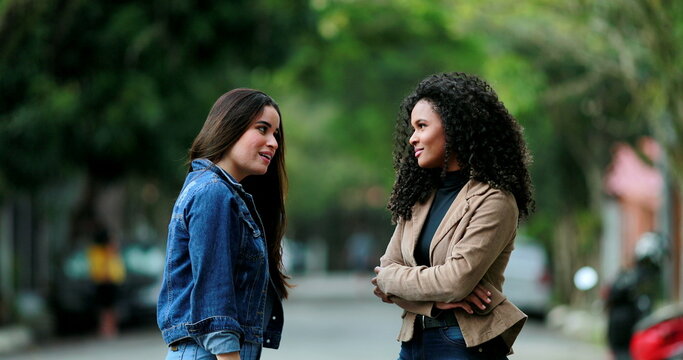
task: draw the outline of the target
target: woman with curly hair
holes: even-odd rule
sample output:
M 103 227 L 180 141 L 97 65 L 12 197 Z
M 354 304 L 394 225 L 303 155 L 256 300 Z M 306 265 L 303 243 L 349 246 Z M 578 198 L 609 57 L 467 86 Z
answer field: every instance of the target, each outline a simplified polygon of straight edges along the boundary
M 397 121 L 394 154 L 394 166 L 397 176 L 388 205 L 397 226 L 372 282 L 375 286 L 375 294 L 385 302 L 396 304 L 404 309 L 403 324 L 398 338 L 402 343 L 399 359 L 504 359 L 528 317 L 502 295 L 503 273 L 513 248 L 518 221 L 527 217 L 533 210 L 532 188 L 528 169 L 529 157 L 520 126 L 507 110 L 489 85 L 477 77 L 461 73 L 445 73 L 426 77 L 402 103 Z

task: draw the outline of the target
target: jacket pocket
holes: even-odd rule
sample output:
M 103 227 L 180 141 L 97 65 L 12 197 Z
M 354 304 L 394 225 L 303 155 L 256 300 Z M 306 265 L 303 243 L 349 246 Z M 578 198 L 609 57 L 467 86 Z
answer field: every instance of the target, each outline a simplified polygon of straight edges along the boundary
M 251 260 L 260 260 L 264 258 L 266 253 L 265 239 L 261 236 L 262 232 L 246 219 L 242 219 L 244 226 L 242 227 L 241 252 L 242 257 Z
M 466 348 L 466 344 L 461 329 L 457 326 L 450 326 L 448 327 L 443 327 L 438 329 L 439 333 L 446 342 L 459 346 L 461 348 Z

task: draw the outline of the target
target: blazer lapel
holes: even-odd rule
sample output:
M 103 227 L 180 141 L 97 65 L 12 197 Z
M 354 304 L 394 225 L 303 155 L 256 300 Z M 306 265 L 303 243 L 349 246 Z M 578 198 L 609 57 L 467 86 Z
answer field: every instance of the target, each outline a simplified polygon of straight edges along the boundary
M 408 251 L 404 252 L 411 255 L 409 259 L 412 266 L 416 266 L 416 261 L 414 257 L 414 251 L 423 226 L 428 214 L 436 193 L 432 193 L 424 204 L 418 204 L 414 206 L 411 221 L 412 232 L 407 242 L 404 243 Z
M 469 202 L 466 200 L 470 198 L 469 194 L 473 186 L 473 181 L 471 178 L 461 190 L 458 194 L 449 208 L 436 231 L 431 243 L 429 252 L 431 261 L 433 257 L 434 248 L 442 241 L 451 228 L 456 225 L 469 209 Z

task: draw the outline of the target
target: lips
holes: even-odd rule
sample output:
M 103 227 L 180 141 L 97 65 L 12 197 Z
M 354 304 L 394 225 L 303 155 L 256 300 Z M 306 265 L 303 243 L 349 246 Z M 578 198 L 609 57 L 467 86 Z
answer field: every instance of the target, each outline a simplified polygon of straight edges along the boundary
M 263 152 L 259 152 L 259 155 L 260 157 L 268 162 L 272 161 L 273 153 Z
M 420 149 L 415 149 L 414 152 L 415 157 L 419 157 L 423 151 L 424 149 L 422 148 L 418 148 Z

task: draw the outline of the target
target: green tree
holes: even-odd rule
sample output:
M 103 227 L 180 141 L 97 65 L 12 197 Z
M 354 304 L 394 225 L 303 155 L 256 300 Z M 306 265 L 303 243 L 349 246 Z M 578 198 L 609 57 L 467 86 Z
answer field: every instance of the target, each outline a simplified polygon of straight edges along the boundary
M 417 1 L 379 2 L 313 1 L 317 32 L 307 34 L 300 39 L 296 54 L 274 77 L 273 82 L 282 84 L 281 94 L 284 102 L 288 141 L 293 144 L 288 151 L 288 165 L 290 172 L 290 235 L 301 240 L 322 237 L 329 240 L 332 266 L 339 269 L 342 265 L 340 254 L 356 224 L 362 222 L 367 230 L 375 231 L 378 250 L 383 250 L 391 232 L 390 218 L 385 208 L 389 191 L 394 179 L 392 164 L 393 129 L 400 102 L 421 79 L 432 73 L 448 71 L 480 72 L 484 56 L 481 42 L 476 37 L 452 33 L 449 29 L 449 17 L 439 5 Z M 290 107 L 287 103 L 294 92 L 297 98 Z
M 0 7 L 0 160 L 0 194 L 6 196 L 15 191 L 28 191 L 78 175 L 86 178 L 86 196 L 81 206 L 80 214 L 92 214 L 93 201 L 102 186 L 134 175 L 152 179 L 177 191 L 185 150 L 200 127 L 211 104 L 220 94 L 235 86 L 243 86 L 253 68 L 260 67 L 269 69 L 281 66 L 293 52 L 291 45 L 300 33 L 308 31 L 310 26 L 306 2 L 296 1 L 278 5 L 268 1 L 195 2 L 189 1 L 158 2 L 4 1 Z
M 560 299 L 567 302 L 572 296 L 571 274 L 581 265 L 595 261 L 600 227 L 599 219 L 603 193 L 602 176 L 611 155 L 611 146 L 616 141 L 634 142 L 644 134 L 653 134 L 666 149 L 680 184 L 683 149 L 680 141 L 683 118 L 681 111 L 681 64 L 683 14 L 680 2 L 643 0 L 556 2 L 541 0 L 512 3 L 492 0 L 471 4 L 452 3 L 462 12 L 474 14 L 461 26 L 485 30 L 491 35 L 486 42 L 496 47 L 498 52 L 514 54 L 532 67 L 544 79 L 535 99 L 537 106 L 530 107 L 527 114 L 517 114 L 526 125 L 526 132 L 536 159 L 533 175 L 537 188 L 538 214 L 529 223 L 529 231 L 547 242 L 554 258 Z

